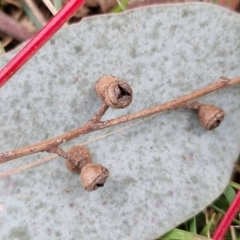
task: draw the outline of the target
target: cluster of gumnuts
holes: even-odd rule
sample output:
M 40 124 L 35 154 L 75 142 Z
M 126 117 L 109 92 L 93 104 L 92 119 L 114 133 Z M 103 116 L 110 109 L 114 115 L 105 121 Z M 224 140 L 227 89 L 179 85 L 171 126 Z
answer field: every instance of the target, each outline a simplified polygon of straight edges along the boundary
M 76 173 L 80 173 L 80 179 L 83 186 L 87 191 L 91 191 L 104 186 L 105 182 L 109 175 L 108 169 L 101 165 L 96 163 L 92 163 L 92 156 L 88 148 L 84 146 L 73 146 L 67 153 L 61 154 L 61 152 L 57 153 L 62 157 L 66 158 L 66 165 L 69 170 Z M 110 76 L 104 76 L 97 81 L 95 88 L 97 94 L 104 103 L 108 106 L 116 109 L 120 108 L 124 108 L 128 106 L 132 101 L 133 94 L 130 86 L 124 81 L 119 81 L 116 77 Z
M 80 179 L 85 190 L 90 191 L 95 190 L 100 187 L 104 186 L 105 182 L 109 175 L 108 169 L 101 165 L 96 163 L 92 163 L 92 156 L 88 148 L 84 146 L 73 146 L 69 151 L 64 154 L 59 153 L 60 156 L 66 158 L 66 165 L 69 170 L 80 174 Z M 133 94 L 131 87 L 126 82 L 119 80 L 113 76 L 104 76 L 97 81 L 95 86 L 95 90 L 97 94 L 104 103 L 108 106 L 116 109 L 121 108 L 125 108 L 132 102 Z M 180 107 L 186 108 L 193 109 L 197 111 L 200 124 L 207 130 L 212 130 L 219 126 L 224 117 L 224 111 L 221 109 L 215 106 L 207 104 L 203 104 L 198 102 L 194 102 L 192 103 L 185 103 Z

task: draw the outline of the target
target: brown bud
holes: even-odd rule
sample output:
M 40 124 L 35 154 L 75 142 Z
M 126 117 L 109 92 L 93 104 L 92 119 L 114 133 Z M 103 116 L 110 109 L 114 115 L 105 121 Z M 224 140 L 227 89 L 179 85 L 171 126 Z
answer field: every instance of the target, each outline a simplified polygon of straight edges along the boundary
M 97 188 L 102 187 L 104 186 L 105 182 L 109 175 L 109 170 L 102 166 L 103 165 L 91 163 L 84 166 L 83 167 L 81 171 L 80 179 L 85 189 L 85 190 L 90 191 L 96 190 Z
M 69 170 L 73 172 L 80 173 L 81 169 L 83 166 L 92 162 L 92 156 L 89 150 L 89 149 L 84 146 L 75 146 L 73 147 L 67 151 L 68 155 L 68 157 L 66 161 L 66 165 Z
M 204 104 L 201 104 L 198 109 L 198 113 L 200 124 L 207 130 L 212 130 L 219 126 L 222 121 L 224 117 L 224 111 L 216 106 Z
M 95 86 L 95 88 L 96 92 L 101 99 L 109 106 L 115 108 L 124 108 L 128 106 L 132 101 L 133 95 L 131 87 L 125 82 L 119 80 L 115 77 L 111 76 L 104 76 L 98 80 Z

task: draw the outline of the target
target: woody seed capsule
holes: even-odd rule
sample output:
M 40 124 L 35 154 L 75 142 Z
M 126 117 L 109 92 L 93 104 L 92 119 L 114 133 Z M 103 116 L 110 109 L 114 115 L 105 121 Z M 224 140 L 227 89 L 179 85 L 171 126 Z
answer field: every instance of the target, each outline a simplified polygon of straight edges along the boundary
M 97 94 L 105 103 L 107 105 L 113 108 L 124 108 L 128 106 L 132 101 L 133 95 L 131 87 L 126 82 L 118 80 L 116 77 L 110 76 L 104 76 L 98 80 L 95 86 L 95 89 Z
M 87 147 L 83 146 L 75 146 L 73 147 L 67 151 L 67 152 L 69 156 L 66 160 L 66 165 L 67 167 L 71 172 L 80 173 L 81 169 L 83 166 L 92 162 L 92 157 L 91 153 Z
M 201 104 L 198 109 L 198 115 L 200 123 L 206 130 L 212 130 L 219 126 L 222 121 L 224 117 L 224 111 L 216 106 L 204 104 Z
M 83 167 L 81 171 L 80 179 L 85 189 L 85 190 L 90 191 L 96 190 L 97 188 L 102 187 L 104 186 L 105 182 L 109 175 L 109 173 L 108 169 L 99 164 L 92 163 L 84 166 Z

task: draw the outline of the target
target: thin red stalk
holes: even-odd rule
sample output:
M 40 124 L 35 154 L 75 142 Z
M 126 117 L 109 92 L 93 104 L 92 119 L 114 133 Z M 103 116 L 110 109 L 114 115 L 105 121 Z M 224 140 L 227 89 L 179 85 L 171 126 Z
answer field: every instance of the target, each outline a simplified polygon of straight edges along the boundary
M 212 238 L 214 239 L 212 240 L 223 240 L 224 236 L 226 233 L 230 225 L 233 220 L 233 219 L 237 213 L 240 207 L 240 190 L 239 190 L 235 198 L 230 206 L 227 211 L 217 228 Z
M 46 43 L 48 39 L 52 37 L 56 32 L 74 13 L 84 4 L 86 0 L 69 0 L 69 1 L 51 20 L 46 24 L 44 28 L 39 31 L 27 44 L 5 67 L 0 71 L 0 88 L 8 81 L 10 77 L 16 73 L 28 59 L 30 59 L 32 55 L 33 55 Z

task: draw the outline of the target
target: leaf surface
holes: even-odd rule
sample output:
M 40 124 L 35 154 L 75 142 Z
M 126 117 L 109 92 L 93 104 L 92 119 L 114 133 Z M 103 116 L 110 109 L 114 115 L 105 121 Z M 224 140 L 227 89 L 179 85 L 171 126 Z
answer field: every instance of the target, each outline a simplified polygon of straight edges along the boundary
M 63 149 L 83 143 L 91 149 L 94 160 L 108 168 L 111 173 L 104 188 L 88 193 L 79 184 L 79 176 L 68 172 L 62 159 L 56 158 L 34 168 L 27 167 L 18 174 L 1 175 L 0 183 L 1 239 L 152 239 L 156 238 L 197 213 L 224 191 L 230 177 L 234 162 L 239 154 L 240 137 L 239 130 L 240 87 L 236 86 L 201 98 L 202 102 L 214 104 L 225 110 L 226 116 L 219 128 L 209 132 L 205 131 L 198 122 L 196 113 L 190 110 L 179 110 L 161 114 L 157 116 L 123 124 L 112 128 L 92 133 L 64 144 Z M 115 75 L 131 84 L 134 94 L 134 100 L 127 109 L 117 110 L 109 109 L 103 119 L 109 119 L 139 110 L 177 98 L 214 82 L 222 75 L 232 78 L 240 75 L 240 19 L 238 15 L 222 8 L 206 4 L 184 4 L 146 7 L 116 15 L 107 15 L 85 19 L 80 23 L 61 30 L 1 89 L 0 100 L 1 121 L 0 142 L 0 152 L 14 149 L 42 141 L 83 125 L 97 111 L 101 104 L 94 92 L 94 82 L 103 75 Z M 19 159 L 0 165 L 2 173 L 47 157 L 48 153 L 41 153 Z M 0 67 L 4 65 L 19 49 L 0 58 Z

